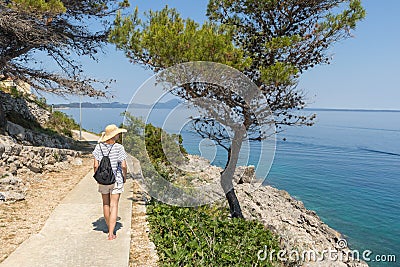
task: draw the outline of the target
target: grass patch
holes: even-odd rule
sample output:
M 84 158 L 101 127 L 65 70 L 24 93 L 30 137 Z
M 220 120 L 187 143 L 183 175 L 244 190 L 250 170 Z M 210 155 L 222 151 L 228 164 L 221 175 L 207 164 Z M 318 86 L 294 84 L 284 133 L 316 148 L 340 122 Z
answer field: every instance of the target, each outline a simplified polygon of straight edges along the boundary
M 63 134 L 67 136 L 72 137 L 72 135 L 71 130 L 75 130 L 79 129 L 79 124 L 76 123 L 73 118 L 60 111 L 54 111 L 51 115 L 49 120 L 46 124 L 47 127 L 52 130 L 59 133 Z
M 216 206 L 205 206 L 194 208 L 183 208 L 171 206 L 154 201 L 152 201 L 147 208 L 148 219 L 151 229 L 150 234 L 150 238 L 156 246 L 159 258 L 159 266 L 278 266 L 276 257 L 272 262 L 267 260 L 263 261 L 258 261 L 257 252 L 266 246 L 270 249 L 279 250 L 278 242 L 276 237 L 260 223 L 256 221 L 248 221 L 241 219 L 232 219 L 228 218 L 228 210 L 224 208 L 220 208 Z

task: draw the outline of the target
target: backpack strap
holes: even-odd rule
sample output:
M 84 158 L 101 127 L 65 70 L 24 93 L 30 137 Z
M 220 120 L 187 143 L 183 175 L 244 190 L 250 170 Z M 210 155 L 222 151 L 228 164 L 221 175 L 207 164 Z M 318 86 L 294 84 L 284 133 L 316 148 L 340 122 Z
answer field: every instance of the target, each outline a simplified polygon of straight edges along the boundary
M 104 156 L 104 155 L 103 151 L 101 147 L 101 143 L 99 143 L 99 147 L 101 151 L 103 158 Z
M 115 143 L 113 144 L 112 145 L 107 155 L 108 157 Z
M 103 151 L 101 147 L 101 143 L 99 143 L 99 147 L 101 151 L 103 158 L 104 156 L 104 155 Z M 107 155 L 108 157 L 115 143 L 113 144 L 112 145 Z

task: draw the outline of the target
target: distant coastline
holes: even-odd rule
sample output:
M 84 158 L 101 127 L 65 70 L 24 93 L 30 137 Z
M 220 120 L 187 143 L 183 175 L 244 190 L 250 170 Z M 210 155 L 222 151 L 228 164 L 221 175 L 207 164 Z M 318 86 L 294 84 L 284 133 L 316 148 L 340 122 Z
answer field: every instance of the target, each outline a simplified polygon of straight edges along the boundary
M 123 108 L 125 109 L 129 107 L 132 108 L 145 108 L 168 109 L 176 108 L 175 107 L 182 102 L 176 99 L 173 99 L 166 102 L 161 102 L 154 104 L 146 104 L 132 103 L 130 104 L 117 102 L 105 103 L 107 102 L 102 103 L 98 103 L 82 102 L 81 105 L 82 108 Z M 304 111 L 327 111 L 350 112 L 400 112 L 400 110 L 392 109 L 364 109 L 330 108 L 305 108 Z M 60 109 L 79 108 L 81 103 L 76 102 L 65 104 L 52 104 L 54 109 Z
M 133 103 L 129 104 L 117 102 L 105 103 L 97 103 L 83 102 L 80 104 L 79 102 L 75 102 L 66 104 L 52 104 L 53 108 L 56 109 L 60 109 L 79 108 L 81 104 L 82 109 L 83 108 L 123 108 L 125 109 L 129 107 L 132 108 L 150 108 L 167 109 L 171 109 L 177 106 L 177 105 L 182 102 L 176 99 L 173 99 L 166 102 L 160 102 L 153 105 L 154 104 L 143 104 Z

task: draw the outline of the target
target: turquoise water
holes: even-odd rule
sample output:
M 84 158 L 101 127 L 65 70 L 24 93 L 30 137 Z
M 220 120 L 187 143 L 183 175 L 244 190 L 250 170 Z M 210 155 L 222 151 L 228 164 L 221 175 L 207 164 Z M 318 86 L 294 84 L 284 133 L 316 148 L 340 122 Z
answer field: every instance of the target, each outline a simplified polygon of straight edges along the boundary
M 344 234 L 352 249 L 373 251 L 372 258 L 376 255 L 395 255 L 399 262 L 400 253 L 400 112 L 335 111 L 317 110 L 318 121 L 314 127 L 293 127 L 278 135 L 275 159 L 265 182 L 281 189 L 286 190 L 293 196 L 302 201 L 308 209 L 315 210 L 325 223 Z M 83 127 L 99 133 L 105 125 L 112 123 L 120 124 L 124 120 L 120 115 L 123 109 L 83 109 Z M 184 145 L 188 152 L 199 154 L 199 137 L 187 132 L 182 132 L 184 139 Z M 218 152 L 213 164 L 223 166 L 226 160 L 226 152 Z M 161 110 L 158 117 L 153 117 L 150 121 L 158 126 L 162 125 L 162 115 L 166 113 Z M 63 111 L 78 120 L 79 116 L 79 109 L 71 109 Z M 369 262 L 370 266 L 395 266 L 396 263 L 387 263 Z M 248 163 L 253 165 L 254 153 Z
M 351 248 L 361 250 L 371 250 L 376 255 L 381 254 L 385 255 L 398 253 L 400 249 L 400 133 L 400 113 L 366 112 L 343 112 L 319 111 L 319 122 L 315 127 L 299 129 L 289 129 L 286 134 L 288 141 L 284 142 L 279 141 L 275 160 L 268 178 L 268 183 L 280 188 L 284 189 L 304 202 L 307 208 L 315 210 L 324 222 L 346 235 Z M 370 266 L 394 266 L 394 263 L 381 263 L 371 262 Z

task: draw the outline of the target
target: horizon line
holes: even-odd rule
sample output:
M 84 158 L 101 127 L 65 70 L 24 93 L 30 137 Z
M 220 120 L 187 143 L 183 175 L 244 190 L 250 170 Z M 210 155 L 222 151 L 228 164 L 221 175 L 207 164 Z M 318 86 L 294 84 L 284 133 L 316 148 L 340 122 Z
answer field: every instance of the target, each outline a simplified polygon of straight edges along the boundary
M 349 111 L 370 112 L 400 112 L 400 109 L 382 108 L 341 108 L 321 107 L 305 107 L 304 110 L 329 111 Z M 85 101 L 81 103 L 102 104 L 107 104 L 116 103 L 126 105 L 134 104 L 145 105 L 152 105 L 150 104 L 130 103 L 124 103 L 116 101 L 114 102 L 96 102 L 94 103 Z M 80 102 L 71 102 L 69 103 L 53 103 L 48 105 L 66 105 L 78 103 Z M 164 102 L 160 102 L 160 104 L 164 104 L 170 102 L 168 101 Z
M 318 110 L 323 111 L 321 110 L 332 111 L 350 111 L 369 112 L 400 112 L 400 109 L 393 109 L 387 108 L 389 109 L 383 108 L 343 108 L 325 108 L 315 107 L 317 108 L 311 107 L 305 107 L 304 110 Z

